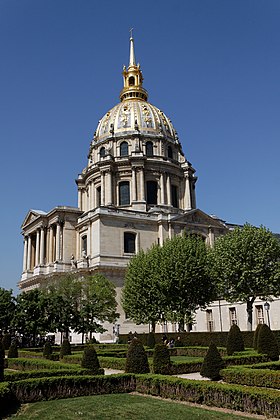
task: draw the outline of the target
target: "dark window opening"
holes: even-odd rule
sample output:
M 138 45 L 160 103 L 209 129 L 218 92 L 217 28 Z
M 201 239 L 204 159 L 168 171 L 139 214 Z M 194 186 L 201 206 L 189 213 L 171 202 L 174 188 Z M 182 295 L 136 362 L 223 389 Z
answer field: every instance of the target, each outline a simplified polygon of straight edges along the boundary
M 123 182 L 120 182 L 119 187 L 119 205 L 129 205 L 130 203 L 130 189 L 128 180 Z
M 174 159 L 173 158 L 173 151 L 171 146 L 168 146 L 167 152 L 168 156 L 168 158 Z
M 104 157 L 105 155 L 105 151 L 106 153 L 105 147 L 101 147 L 100 152 L 100 157 Z
M 87 235 L 84 235 L 82 238 L 82 253 L 83 257 L 85 255 L 87 255 Z
M 100 207 L 101 205 L 101 186 L 100 186 L 96 188 L 96 207 Z
M 129 86 L 134 86 L 135 84 L 135 78 L 132 76 L 130 76 L 129 79 Z
M 171 192 L 172 206 L 177 208 L 179 207 L 178 202 L 178 190 L 177 186 L 171 185 Z
M 135 244 L 136 234 L 128 232 L 125 232 L 124 235 L 124 253 L 135 253 Z
M 147 181 L 146 188 L 147 186 L 147 204 L 157 204 L 157 188 L 158 190 L 157 182 L 153 181 Z
M 128 154 L 128 143 L 126 142 L 122 142 L 120 146 L 120 156 L 127 156 Z
M 151 142 L 147 142 L 146 145 L 146 156 L 153 156 L 153 143 Z

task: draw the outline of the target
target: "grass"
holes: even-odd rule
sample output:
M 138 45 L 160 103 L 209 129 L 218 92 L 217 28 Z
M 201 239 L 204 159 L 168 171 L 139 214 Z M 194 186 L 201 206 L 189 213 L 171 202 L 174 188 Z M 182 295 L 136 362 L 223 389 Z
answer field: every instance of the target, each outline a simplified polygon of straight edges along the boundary
M 103 420 L 109 419 L 146 420 L 178 420 L 185 419 L 194 420 L 198 419 L 209 420 L 239 420 L 247 418 L 230 413 L 226 413 L 188 406 L 183 404 L 156 399 L 149 397 L 126 394 L 113 394 L 108 395 L 85 397 L 81 397 L 69 399 L 46 401 L 23 405 L 21 411 L 16 415 L 12 417 L 21 420 L 37 419 L 44 420 L 66 420 L 88 419 Z

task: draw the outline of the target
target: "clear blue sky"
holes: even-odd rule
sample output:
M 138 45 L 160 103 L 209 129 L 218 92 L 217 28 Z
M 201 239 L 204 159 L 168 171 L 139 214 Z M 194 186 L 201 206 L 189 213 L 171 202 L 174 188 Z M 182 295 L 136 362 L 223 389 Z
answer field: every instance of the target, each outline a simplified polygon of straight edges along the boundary
M 0 0 L 0 128 L 1 150 L 0 158 L 1 190 L 0 286 L 17 290 L 16 284 L 21 275 L 23 246 L 20 226 L 30 208 L 48 211 L 56 205 L 77 205 L 77 192 L 74 180 L 86 165 L 89 144 L 98 122 L 105 112 L 117 103 L 122 84 L 122 65 L 128 63 L 129 43 L 129 28 L 134 27 L 136 58 L 141 64 L 144 76 L 144 87 L 149 91 L 149 101 L 164 111 L 171 119 L 177 131 L 187 158 L 197 170 L 197 204 L 200 209 L 233 223 L 263 224 L 275 232 L 280 232 L 279 156 L 280 118 L 280 0 L 171 0 L 131 2 L 120 0 Z

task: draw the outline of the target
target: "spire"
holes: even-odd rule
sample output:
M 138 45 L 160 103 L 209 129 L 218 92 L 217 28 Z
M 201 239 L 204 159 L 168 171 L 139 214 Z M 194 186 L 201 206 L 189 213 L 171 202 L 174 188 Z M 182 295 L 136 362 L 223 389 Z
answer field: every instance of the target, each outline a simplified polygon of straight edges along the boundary
M 148 95 L 147 91 L 142 87 L 143 77 L 142 72 L 140 69 L 140 64 L 136 65 L 134 47 L 134 39 L 132 35 L 132 29 L 130 29 L 130 48 L 129 63 L 128 67 L 124 66 L 123 69 L 123 73 L 124 87 L 121 92 L 120 97 L 121 101 L 129 99 L 137 99 L 147 101 Z
M 132 33 L 133 29 L 132 27 L 130 30 L 131 35 L 130 38 L 130 52 L 129 67 L 134 66 L 136 66 L 135 56 L 134 49 L 134 41 Z

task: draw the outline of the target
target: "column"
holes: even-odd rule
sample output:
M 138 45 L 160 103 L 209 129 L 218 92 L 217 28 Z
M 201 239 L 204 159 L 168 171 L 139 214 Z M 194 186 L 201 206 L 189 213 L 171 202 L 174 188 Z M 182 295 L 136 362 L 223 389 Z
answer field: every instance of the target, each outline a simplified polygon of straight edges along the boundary
M 160 202 L 161 200 L 160 204 L 163 205 L 165 204 L 165 190 L 164 192 L 165 188 L 164 177 L 164 172 L 161 172 L 160 179 Z
M 45 246 L 45 232 L 43 227 L 41 227 L 40 238 L 40 258 L 39 263 L 40 265 L 44 265 Z
M 170 174 L 167 174 L 167 205 L 170 206 L 171 206 L 171 183 Z
M 135 167 L 132 167 L 132 201 L 137 201 L 137 193 L 136 176 L 136 171 Z
M 101 206 L 104 206 L 105 191 L 104 178 L 104 172 L 101 172 Z
M 24 237 L 24 245 L 23 262 L 23 271 L 24 273 L 27 269 L 27 254 L 28 244 L 27 237 Z
M 93 180 L 90 184 L 90 210 L 94 209 L 95 205 L 95 197 L 94 199 L 95 195 L 94 186 Z
M 188 210 L 192 208 L 191 201 L 191 197 L 190 184 L 188 175 L 186 175 L 184 181 L 185 179 L 185 186 L 184 203 L 184 208 Z
M 53 226 L 51 225 L 49 229 L 49 257 L 48 259 L 51 264 L 53 261 Z
M 31 237 L 29 234 L 28 239 L 28 245 L 27 249 L 28 247 L 27 254 L 27 270 L 30 270 L 31 268 Z
M 82 189 L 78 188 L 78 208 L 82 210 L 82 195 L 81 190 Z
M 36 245 L 35 252 L 35 266 L 38 266 L 39 264 L 39 259 L 40 243 L 40 233 L 39 228 L 36 232 L 36 243 L 35 247 Z
M 140 170 L 140 201 L 145 201 L 145 197 L 144 180 L 144 171 L 142 167 Z
M 107 203 L 108 205 L 112 205 L 112 175 L 111 170 L 108 170 L 107 174 L 106 172 L 107 180 Z
M 56 228 L 56 253 L 55 260 L 58 261 L 60 260 L 60 250 L 61 246 L 60 242 L 61 226 L 59 223 L 57 223 Z

